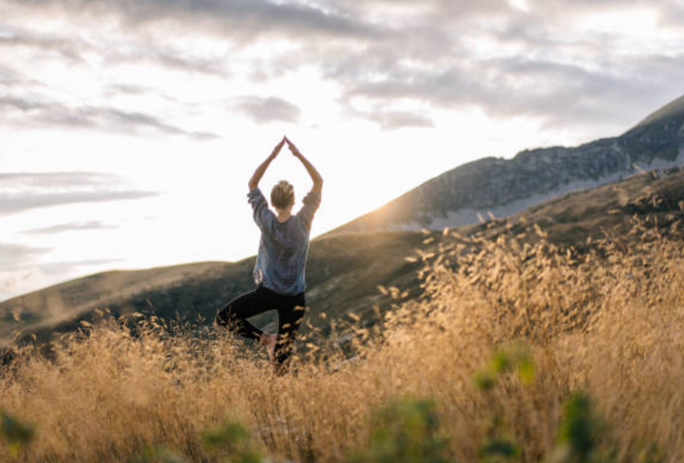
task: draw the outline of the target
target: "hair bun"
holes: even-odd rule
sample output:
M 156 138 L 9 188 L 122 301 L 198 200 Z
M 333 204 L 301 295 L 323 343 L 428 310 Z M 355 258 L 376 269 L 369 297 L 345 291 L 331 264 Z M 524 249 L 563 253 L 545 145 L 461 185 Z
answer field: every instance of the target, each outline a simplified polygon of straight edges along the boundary
M 274 186 L 271 192 L 271 202 L 275 207 L 280 208 L 284 208 L 289 205 L 294 203 L 294 187 L 289 181 L 285 180 L 281 180 Z

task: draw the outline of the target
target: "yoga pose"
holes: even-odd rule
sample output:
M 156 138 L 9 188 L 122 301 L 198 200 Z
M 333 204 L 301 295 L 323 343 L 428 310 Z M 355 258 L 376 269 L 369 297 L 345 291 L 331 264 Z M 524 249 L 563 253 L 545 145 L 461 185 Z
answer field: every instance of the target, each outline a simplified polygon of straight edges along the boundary
M 270 360 L 279 375 L 285 372 L 291 355 L 295 336 L 304 315 L 305 307 L 305 268 L 308 250 L 310 229 L 314 215 L 320 203 L 323 180 L 319 173 L 290 140 L 284 137 L 276 146 L 270 155 L 256 170 L 249 181 L 248 200 L 252 207 L 254 219 L 261 231 L 261 238 L 253 276 L 258 288 L 233 300 L 220 310 L 216 318 L 216 323 L 244 337 L 254 339 L 267 349 Z M 274 186 L 271 192 L 271 203 L 275 209 L 275 213 L 269 209 L 268 204 L 258 185 L 269 165 L 278 155 L 285 143 L 296 158 L 300 160 L 313 180 L 313 187 L 303 200 L 304 205 L 296 215 L 291 214 L 295 199 L 293 187 L 289 182 L 283 180 Z M 278 334 L 268 334 L 251 324 L 246 319 L 269 310 L 278 310 Z

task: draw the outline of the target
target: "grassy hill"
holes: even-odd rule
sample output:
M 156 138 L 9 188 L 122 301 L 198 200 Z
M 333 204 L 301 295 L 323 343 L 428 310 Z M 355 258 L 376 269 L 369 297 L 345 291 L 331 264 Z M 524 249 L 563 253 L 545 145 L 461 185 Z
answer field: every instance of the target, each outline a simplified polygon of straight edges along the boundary
M 338 315 L 348 307 L 378 302 L 373 279 L 398 281 L 414 272 L 401 256 L 411 253 L 416 239 L 420 247 L 440 251 L 425 261 L 424 297 L 399 303 L 374 326 L 351 327 L 340 342 L 301 342 L 291 375 L 274 376 L 263 349 L 246 349 L 243 342 L 222 331 L 188 327 L 190 331 L 171 332 L 152 323 L 130 326 L 110 320 L 84 328 L 84 335 L 60 337 L 46 356 L 32 346 L 16 349 L 9 367 L 0 366 L 0 462 L 192 462 L 213 463 L 247 461 L 330 463 L 424 462 L 666 463 L 684 461 L 684 346 L 681 328 L 684 324 L 684 249 L 677 220 L 682 217 L 683 170 L 664 176 L 644 174 L 621 183 L 559 199 L 508 221 L 493 220 L 472 228 L 425 234 L 365 234 L 316 240 L 311 272 L 313 303 L 309 319 L 314 321 L 321 306 L 339 299 Z M 213 296 L 195 292 L 212 284 L 188 276 L 146 293 L 153 306 L 174 292 L 197 302 Z M 591 247 L 583 238 L 598 236 L 604 224 L 621 236 Z M 544 227 L 552 240 L 583 247 L 587 252 L 566 252 L 540 238 Z M 134 286 L 150 271 L 117 277 Z M 175 278 L 173 269 L 157 269 L 156 278 Z M 647 227 L 627 227 L 635 214 Z M 248 271 L 248 261 L 223 271 Z
M 530 232 L 538 225 L 547 235 L 550 242 L 566 247 L 574 247 L 581 251 L 589 247 L 588 238 L 599 239 L 611 235 L 623 235 L 631 229 L 633 218 L 649 220 L 651 226 L 656 226 L 665 232 L 684 218 L 684 170 L 680 167 L 657 172 L 655 171 L 643 172 L 625 180 L 605 185 L 589 190 L 571 193 L 531 207 L 507 220 L 496 219 L 484 224 L 461 227 L 461 231 L 466 234 L 476 233 L 492 238 L 504 233 L 516 234 L 523 233 L 533 236 Z M 677 236 L 684 237 L 676 228 L 672 232 Z
M 116 316 L 140 313 L 170 319 L 177 317 L 211 322 L 218 308 L 234 297 L 253 288 L 251 270 L 254 264 L 254 257 L 234 263 L 207 262 L 135 271 L 111 271 L 84 277 L 11 299 L 0 304 L 0 335 L 5 345 L 13 340 L 48 339 L 53 333 L 75 330 L 81 321 L 91 321 L 106 309 Z M 406 260 L 418 250 L 428 253 L 438 249 L 443 232 L 376 231 L 326 235 L 312 241 L 307 271 L 307 298 L 310 308 L 307 314 L 305 330 L 313 326 L 328 330 L 331 320 L 339 320 L 351 313 L 370 320 L 375 307 L 383 311 L 390 307 L 392 299 L 378 290 L 379 285 L 408 291 L 406 298 L 416 298 L 421 292 L 417 271 L 422 264 Z M 652 217 L 651 223 L 667 231 L 682 216 L 684 207 L 684 172 L 680 167 L 659 173 L 645 172 L 621 181 L 589 190 L 571 193 L 532 207 L 507 219 L 495 218 L 483 223 L 451 229 L 461 235 L 486 237 L 492 239 L 501 234 L 515 234 L 534 239 L 536 227 L 543 229 L 551 242 L 583 250 L 589 246 L 587 238 L 600 239 L 607 233 L 624 233 L 633 217 Z M 273 314 L 267 314 L 257 322 L 268 324 Z

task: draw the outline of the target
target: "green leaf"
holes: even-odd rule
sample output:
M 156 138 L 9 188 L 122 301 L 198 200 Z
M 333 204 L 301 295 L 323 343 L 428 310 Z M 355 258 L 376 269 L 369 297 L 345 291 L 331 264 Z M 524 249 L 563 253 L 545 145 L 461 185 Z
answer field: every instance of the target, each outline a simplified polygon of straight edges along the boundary
M 0 433 L 7 443 L 11 453 L 16 454 L 33 440 L 36 432 L 36 428 L 34 424 L 20 419 L 3 411 L 0 414 Z

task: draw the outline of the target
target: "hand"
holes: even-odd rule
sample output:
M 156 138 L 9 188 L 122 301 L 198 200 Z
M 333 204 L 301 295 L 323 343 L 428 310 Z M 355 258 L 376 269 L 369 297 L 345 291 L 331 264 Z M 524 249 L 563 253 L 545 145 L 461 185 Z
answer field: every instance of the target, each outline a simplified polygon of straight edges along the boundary
M 284 136 L 283 138 L 274 148 L 270 156 L 271 159 L 273 159 L 277 156 L 284 145 L 285 141 L 286 143 L 286 139 Z
M 302 157 L 301 153 L 295 145 L 286 137 L 284 137 L 284 141 L 288 143 L 288 147 L 294 156 L 298 158 Z

